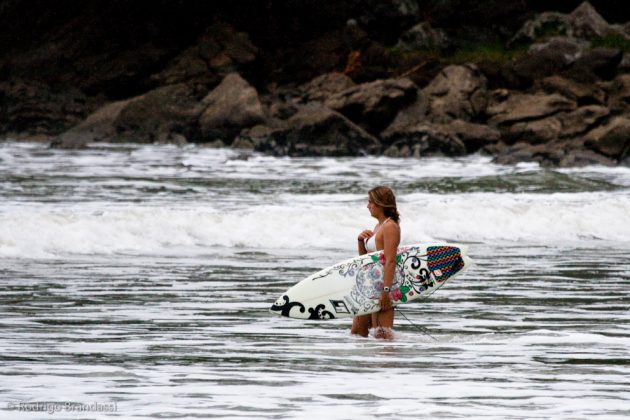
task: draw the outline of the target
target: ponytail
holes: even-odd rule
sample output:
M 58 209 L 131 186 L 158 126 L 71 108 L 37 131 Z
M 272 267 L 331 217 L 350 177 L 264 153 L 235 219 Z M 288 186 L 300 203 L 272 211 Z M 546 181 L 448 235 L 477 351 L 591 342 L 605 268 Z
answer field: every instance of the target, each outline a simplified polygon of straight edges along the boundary
M 368 192 L 368 196 L 373 203 L 383 208 L 385 216 L 386 216 L 393 220 L 398 224 L 400 220 L 400 215 L 397 210 L 396 199 L 394 193 L 390 187 L 384 186 L 379 186 L 372 189 Z

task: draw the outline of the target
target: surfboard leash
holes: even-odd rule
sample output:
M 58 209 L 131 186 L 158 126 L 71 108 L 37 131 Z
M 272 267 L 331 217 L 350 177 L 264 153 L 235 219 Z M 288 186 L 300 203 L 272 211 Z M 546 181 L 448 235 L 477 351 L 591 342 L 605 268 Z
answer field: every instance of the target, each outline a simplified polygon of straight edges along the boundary
M 428 336 L 434 340 L 435 341 L 439 341 L 429 333 L 426 329 L 415 324 L 410 320 L 407 317 L 398 307 L 394 307 L 408 322 L 422 333 Z

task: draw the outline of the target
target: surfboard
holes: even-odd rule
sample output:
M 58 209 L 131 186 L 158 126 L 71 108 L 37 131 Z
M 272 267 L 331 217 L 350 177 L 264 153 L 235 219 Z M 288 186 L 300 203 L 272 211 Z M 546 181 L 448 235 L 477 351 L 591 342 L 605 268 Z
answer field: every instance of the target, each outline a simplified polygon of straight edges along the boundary
M 270 308 L 271 312 L 282 316 L 301 319 L 322 320 L 338 318 L 348 318 L 380 311 L 378 303 L 383 289 L 384 255 L 382 250 L 349 259 L 315 273 L 296 284 L 284 293 Z M 390 292 L 393 306 L 404 304 L 427 297 L 471 265 L 473 260 L 467 255 L 467 247 L 462 245 L 448 244 L 417 244 L 401 247 L 397 250 L 395 276 Z

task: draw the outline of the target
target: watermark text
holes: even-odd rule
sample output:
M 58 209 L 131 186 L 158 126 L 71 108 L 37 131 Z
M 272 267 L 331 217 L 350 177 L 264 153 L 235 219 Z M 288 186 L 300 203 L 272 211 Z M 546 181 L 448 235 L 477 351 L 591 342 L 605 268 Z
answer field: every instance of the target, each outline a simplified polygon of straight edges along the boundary
M 28 412 L 35 412 L 53 414 L 60 412 L 73 412 L 78 413 L 82 412 L 97 413 L 112 413 L 118 411 L 117 402 L 103 403 L 95 402 L 89 403 L 67 402 L 45 402 L 9 402 L 7 405 L 7 410 L 11 411 Z

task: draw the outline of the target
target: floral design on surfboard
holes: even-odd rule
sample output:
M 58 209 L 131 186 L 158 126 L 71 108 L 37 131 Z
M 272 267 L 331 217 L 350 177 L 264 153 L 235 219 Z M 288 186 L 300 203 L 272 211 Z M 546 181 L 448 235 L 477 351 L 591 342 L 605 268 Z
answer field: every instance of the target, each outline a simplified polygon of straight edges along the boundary
M 271 308 L 272 312 L 288 317 L 317 320 L 334 318 L 338 315 L 344 317 L 378 311 L 378 302 L 384 286 L 383 280 L 385 257 L 383 251 L 370 254 L 342 263 L 321 271 L 306 279 L 311 282 L 326 278 L 352 279 L 354 283 L 351 290 L 338 298 L 334 298 L 311 301 L 308 305 L 297 301 L 290 301 L 289 292 L 281 297 Z M 440 287 L 450 278 L 466 266 L 458 247 L 444 245 L 442 246 L 410 246 L 399 248 L 396 259 L 397 265 L 390 295 L 394 305 L 428 296 Z

